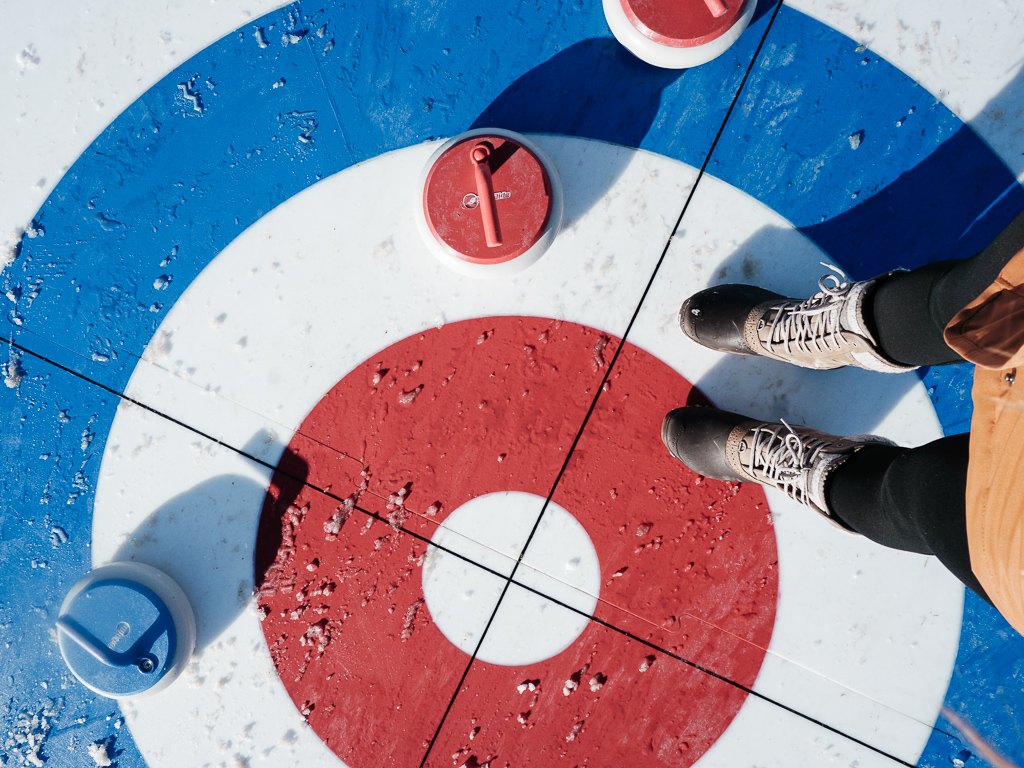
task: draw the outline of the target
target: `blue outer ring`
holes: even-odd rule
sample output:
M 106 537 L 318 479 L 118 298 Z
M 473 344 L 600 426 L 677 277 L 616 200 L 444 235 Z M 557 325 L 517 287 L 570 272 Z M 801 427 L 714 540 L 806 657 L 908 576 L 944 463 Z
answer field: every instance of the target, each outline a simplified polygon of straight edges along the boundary
M 14 264 L 3 272 L 1 289 L 21 294 L 1 332 L 33 351 L 120 393 L 163 316 L 201 270 L 238 234 L 276 206 L 317 181 L 382 153 L 478 126 L 495 125 L 522 132 L 549 132 L 612 141 L 701 166 L 772 15 L 763 1 L 749 29 L 732 49 L 703 67 L 681 72 L 653 69 L 611 40 L 599 4 L 481 0 L 470 13 L 459 0 L 425 2 L 399 7 L 337 2 L 298 3 L 273 13 L 222 38 L 149 89 L 100 135 L 63 178 L 33 221 L 37 237 L 23 240 Z M 801 229 L 855 278 L 974 253 L 1024 206 L 1024 193 L 1001 162 L 974 133 L 902 72 L 815 20 L 783 6 L 707 170 L 768 205 Z M 89 565 L 90 512 L 102 450 L 118 399 L 35 358 L 10 352 L 26 375 L 18 389 L 3 388 L 5 454 L 11 471 L 0 477 L 3 534 L 0 555 L 20 566 L 3 573 L 4 616 L 20 616 L 12 631 L 19 650 L 1 663 L 0 675 L 22 668 L 5 721 L 42 706 L 36 683 L 66 674 L 45 639 L 52 619 L 40 618 Z M 1020 757 L 1001 684 L 1024 656 L 1021 641 L 988 607 L 968 593 L 958 666 L 946 701 L 1000 743 L 1008 755 Z M 47 749 L 55 754 L 62 743 L 57 731 L 82 715 L 81 739 L 114 735 L 120 766 L 144 765 L 126 729 L 114 731 L 108 704 L 74 687 L 66 692 Z M 954 366 L 922 374 L 947 434 L 968 428 L 970 368 Z M 942 764 L 962 748 L 936 731 L 919 764 Z M 26 564 L 38 556 L 50 559 L 45 573 Z

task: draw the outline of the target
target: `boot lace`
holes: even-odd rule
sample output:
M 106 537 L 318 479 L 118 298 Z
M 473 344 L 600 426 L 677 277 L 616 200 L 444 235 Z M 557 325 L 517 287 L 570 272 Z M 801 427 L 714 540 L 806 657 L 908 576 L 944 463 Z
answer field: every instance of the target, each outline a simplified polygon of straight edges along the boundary
M 827 437 L 813 434 L 799 434 L 784 420 L 781 424 L 765 424 L 757 426 L 749 437 L 750 443 L 749 457 L 745 462 L 741 456 L 741 462 L 752 476 L 784 492 L 798 502 L 808 503 L 809 490 L 807 486 L 808 470 L 812 468 L 819 455 L 831 442 Z
M 764 343 L 769 350 L 774 352 L 776 346 L 781 346 L 787 354 L 792 354 L 794 350 L 806 354 L 831 353 L 841 349 L 848 343 L 842 336 L 841 314 L 845 300 L 853 286 L 844 272 L 833 265 L 821 261 L 821 265 L 833 271 L 818 280 L 819 292 L 808 299 L 800 301 L 788 301 L 781 304 L 769 327 L 768 338 Z

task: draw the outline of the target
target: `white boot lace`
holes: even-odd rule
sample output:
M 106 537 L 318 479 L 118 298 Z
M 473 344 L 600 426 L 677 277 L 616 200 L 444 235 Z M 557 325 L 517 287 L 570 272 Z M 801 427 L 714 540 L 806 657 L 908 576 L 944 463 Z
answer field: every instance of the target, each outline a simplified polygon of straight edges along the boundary
M 821 261 L 821 265 L 833 271 L 818 280 L 819 292 L 804 301 L 791 301 L 781 304 L 770 324 L 768 338 L 764 343 L 768 350 L 774 352 L 776 346 L 781 346 L 787 354 L 792 354 L 794 350 L 806 354 L 833 353 L 843 348 L 847 342 L 841 335 L 841 318 L 846 298 L 853 286 L 844 272 L 833 265 Z
M 749 458 L 740 457 L 740 462 L 751 476 L 782 491 L 799 502 L 808 504 L 811 490 L 807 488 L 808 477 L 819 455 L 832 441 L 823 436 L 798 434 L 784 421 L 780 424 L 765 424 L 757 426 L 750 437 Z

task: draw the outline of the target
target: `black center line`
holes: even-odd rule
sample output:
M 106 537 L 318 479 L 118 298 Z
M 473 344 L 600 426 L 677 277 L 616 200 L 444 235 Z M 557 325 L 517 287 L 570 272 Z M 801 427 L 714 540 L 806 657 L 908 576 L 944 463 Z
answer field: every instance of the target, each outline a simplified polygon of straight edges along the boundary
M 502 593 L 503 599 L 538 529 L 542 519 L 595 410 L 600 397 L 657 276 L 714 152 L 722 136 L 778 14 L 784 1 L 778 0 L 776 6 L 701 167 L 652 273 L 594 396 L 536 520 L 515 564 Z M 425 765 L 473 663 L 486 634 L 486 629 L 432 738 L 421 762 L 421 768 Z M 692 666 L 742 689 L 767 701 L 771 700 L 749 689 L 677 656 L 668 654 Z M 499 609 L 502 601 L 500 598 L 487 624 L 488 629 Z M 782 704 L 771 701 L 784 709 L 794 711 Z M 544 595 L 545 599 L 560 602 Z M 610 626 L 599 620 L 589 617 L 595 621 Z M 802 716 L 814 722 L 813 718 Z

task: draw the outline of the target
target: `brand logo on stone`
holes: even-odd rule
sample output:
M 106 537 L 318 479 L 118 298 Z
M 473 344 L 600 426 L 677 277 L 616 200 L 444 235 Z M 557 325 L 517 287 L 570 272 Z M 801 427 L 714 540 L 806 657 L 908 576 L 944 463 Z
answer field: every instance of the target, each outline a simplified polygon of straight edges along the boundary
M 477 193 L 467 193 L 462 200 L 462 206 L 467 209 L 471 210 L 476 208 L 479 204 L 479 199 Z M 494 200 L 501 200 L 508 199 L 512 196 L 510 191 L 500 191 L 493 194 Z
M 130 631 L 130 625 L 126 622 L 120 621 L 117 626 L 113 637 L 107 647 L 112 650 L 116 647 L 117 643 L 126 636 Z

